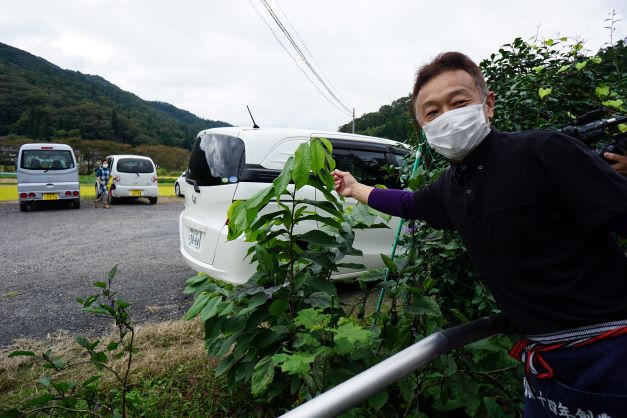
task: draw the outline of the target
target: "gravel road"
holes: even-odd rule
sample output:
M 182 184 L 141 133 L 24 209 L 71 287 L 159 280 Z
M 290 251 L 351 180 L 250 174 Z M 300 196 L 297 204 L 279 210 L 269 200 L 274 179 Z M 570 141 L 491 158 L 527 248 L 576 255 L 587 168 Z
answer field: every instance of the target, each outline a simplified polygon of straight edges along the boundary
M 114 288 L 122 298 L 132 303 L 131 314 L 136 323 L 180 318 L 191 304 L 192 295 L 183 295 L 185 280 L 195 274 L 183 261 L 179 252 L 178 217 L 183 208 L 183 200 L 178 198 L 160 198 L 160 202 L 153 206 L 142 200 L 113 205 L 111 209 L 95 209 L 90 201 L 83 201 L 81 210 L 73 210 L 60 205 L 44 206 L 28 212 L 20 212 L 17 203 L 0 204 L 0 348 L 20 337 L 44 337 L 59 330 L 68 330 L 74 335 L 91 335 L 110 328 L 110 322 L 82 312 L 76 298 L 97 293 L 92 283 L 98 280 L 105 280 L 110 269 L 118 263 L 118 273 L 114 282 Z

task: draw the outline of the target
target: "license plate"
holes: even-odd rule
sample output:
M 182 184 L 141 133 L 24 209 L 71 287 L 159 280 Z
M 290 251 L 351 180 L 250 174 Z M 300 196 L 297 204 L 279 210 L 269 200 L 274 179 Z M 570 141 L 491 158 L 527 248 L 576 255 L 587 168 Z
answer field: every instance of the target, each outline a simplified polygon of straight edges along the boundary
M 130 190 L 130 196 L 142 196 L 142 191 L 140 190 Z
M 190 228 L 187 237 L 187 245 L 192 248 L 196 249 L 200 249 L 201 237 L 201 231 L 200 231 Z
M 43 193 L 43 200 L 58 200 L 58 194 L 56 193 Z

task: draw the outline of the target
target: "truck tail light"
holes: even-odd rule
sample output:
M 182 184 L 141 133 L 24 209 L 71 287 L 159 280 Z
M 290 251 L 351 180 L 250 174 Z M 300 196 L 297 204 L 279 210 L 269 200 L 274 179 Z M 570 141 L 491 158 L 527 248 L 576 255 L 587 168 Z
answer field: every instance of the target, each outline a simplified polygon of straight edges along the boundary
M 35 198 L 35 196 L 36 196 L 34 192 L 30 192 L 28 195 L 29 198 Z
M 21 193 L 20 196 L 20 198 L 25 199 L 28 197 L 27 193 Z
M 76 197 L 79 196 L 79 192 L 77 191 L 73 191 L 72 195 Z
M 66 191 L 65 194 L 65 196 L 70 197 L 71 196 L 71 192 L 70 191 Z

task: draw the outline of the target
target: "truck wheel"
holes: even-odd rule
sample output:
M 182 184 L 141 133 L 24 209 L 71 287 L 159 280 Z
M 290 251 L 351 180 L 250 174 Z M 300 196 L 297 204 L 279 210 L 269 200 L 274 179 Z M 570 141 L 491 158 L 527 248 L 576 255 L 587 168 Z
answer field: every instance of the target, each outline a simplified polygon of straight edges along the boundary
M 157 203 L 158 197 L 149 197 L 149 201 L 151 205 L 153 205 Z

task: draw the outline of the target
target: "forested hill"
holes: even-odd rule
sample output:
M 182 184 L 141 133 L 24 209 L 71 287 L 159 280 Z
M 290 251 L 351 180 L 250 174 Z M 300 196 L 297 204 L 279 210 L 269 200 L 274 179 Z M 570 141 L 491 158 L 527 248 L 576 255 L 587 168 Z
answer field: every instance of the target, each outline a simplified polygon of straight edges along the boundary
M 355 133 L 372 136 L 381 137 L 404 142 L 412 142 L 411 138 L 415 135 L 413 127 L 411 123 L 411 117 L 409 113 L 409 107 L 410 96 L 406 96 L 393 101 L 391 104 L 382 106 L 377 112 L 367 113 L 360 117 L 355 119 Z M 348 133 L 352 131 L 352 121 L 339 127 L 339 131 Z
M 161 144 L 189 148 L 197 132 L 203 129 L 230 125 L 224 122 L 202 119 L 186 111 L 166 103 L 146 101 L 117 87 L 101 77 L 63 69 L 43 59 L 0 42 L 0 135 L 16 134 L 40 140 L 68 137 L 80 137 L 84 139 L 112 140 L 135 146 L 145 144 L 152 145 Z

